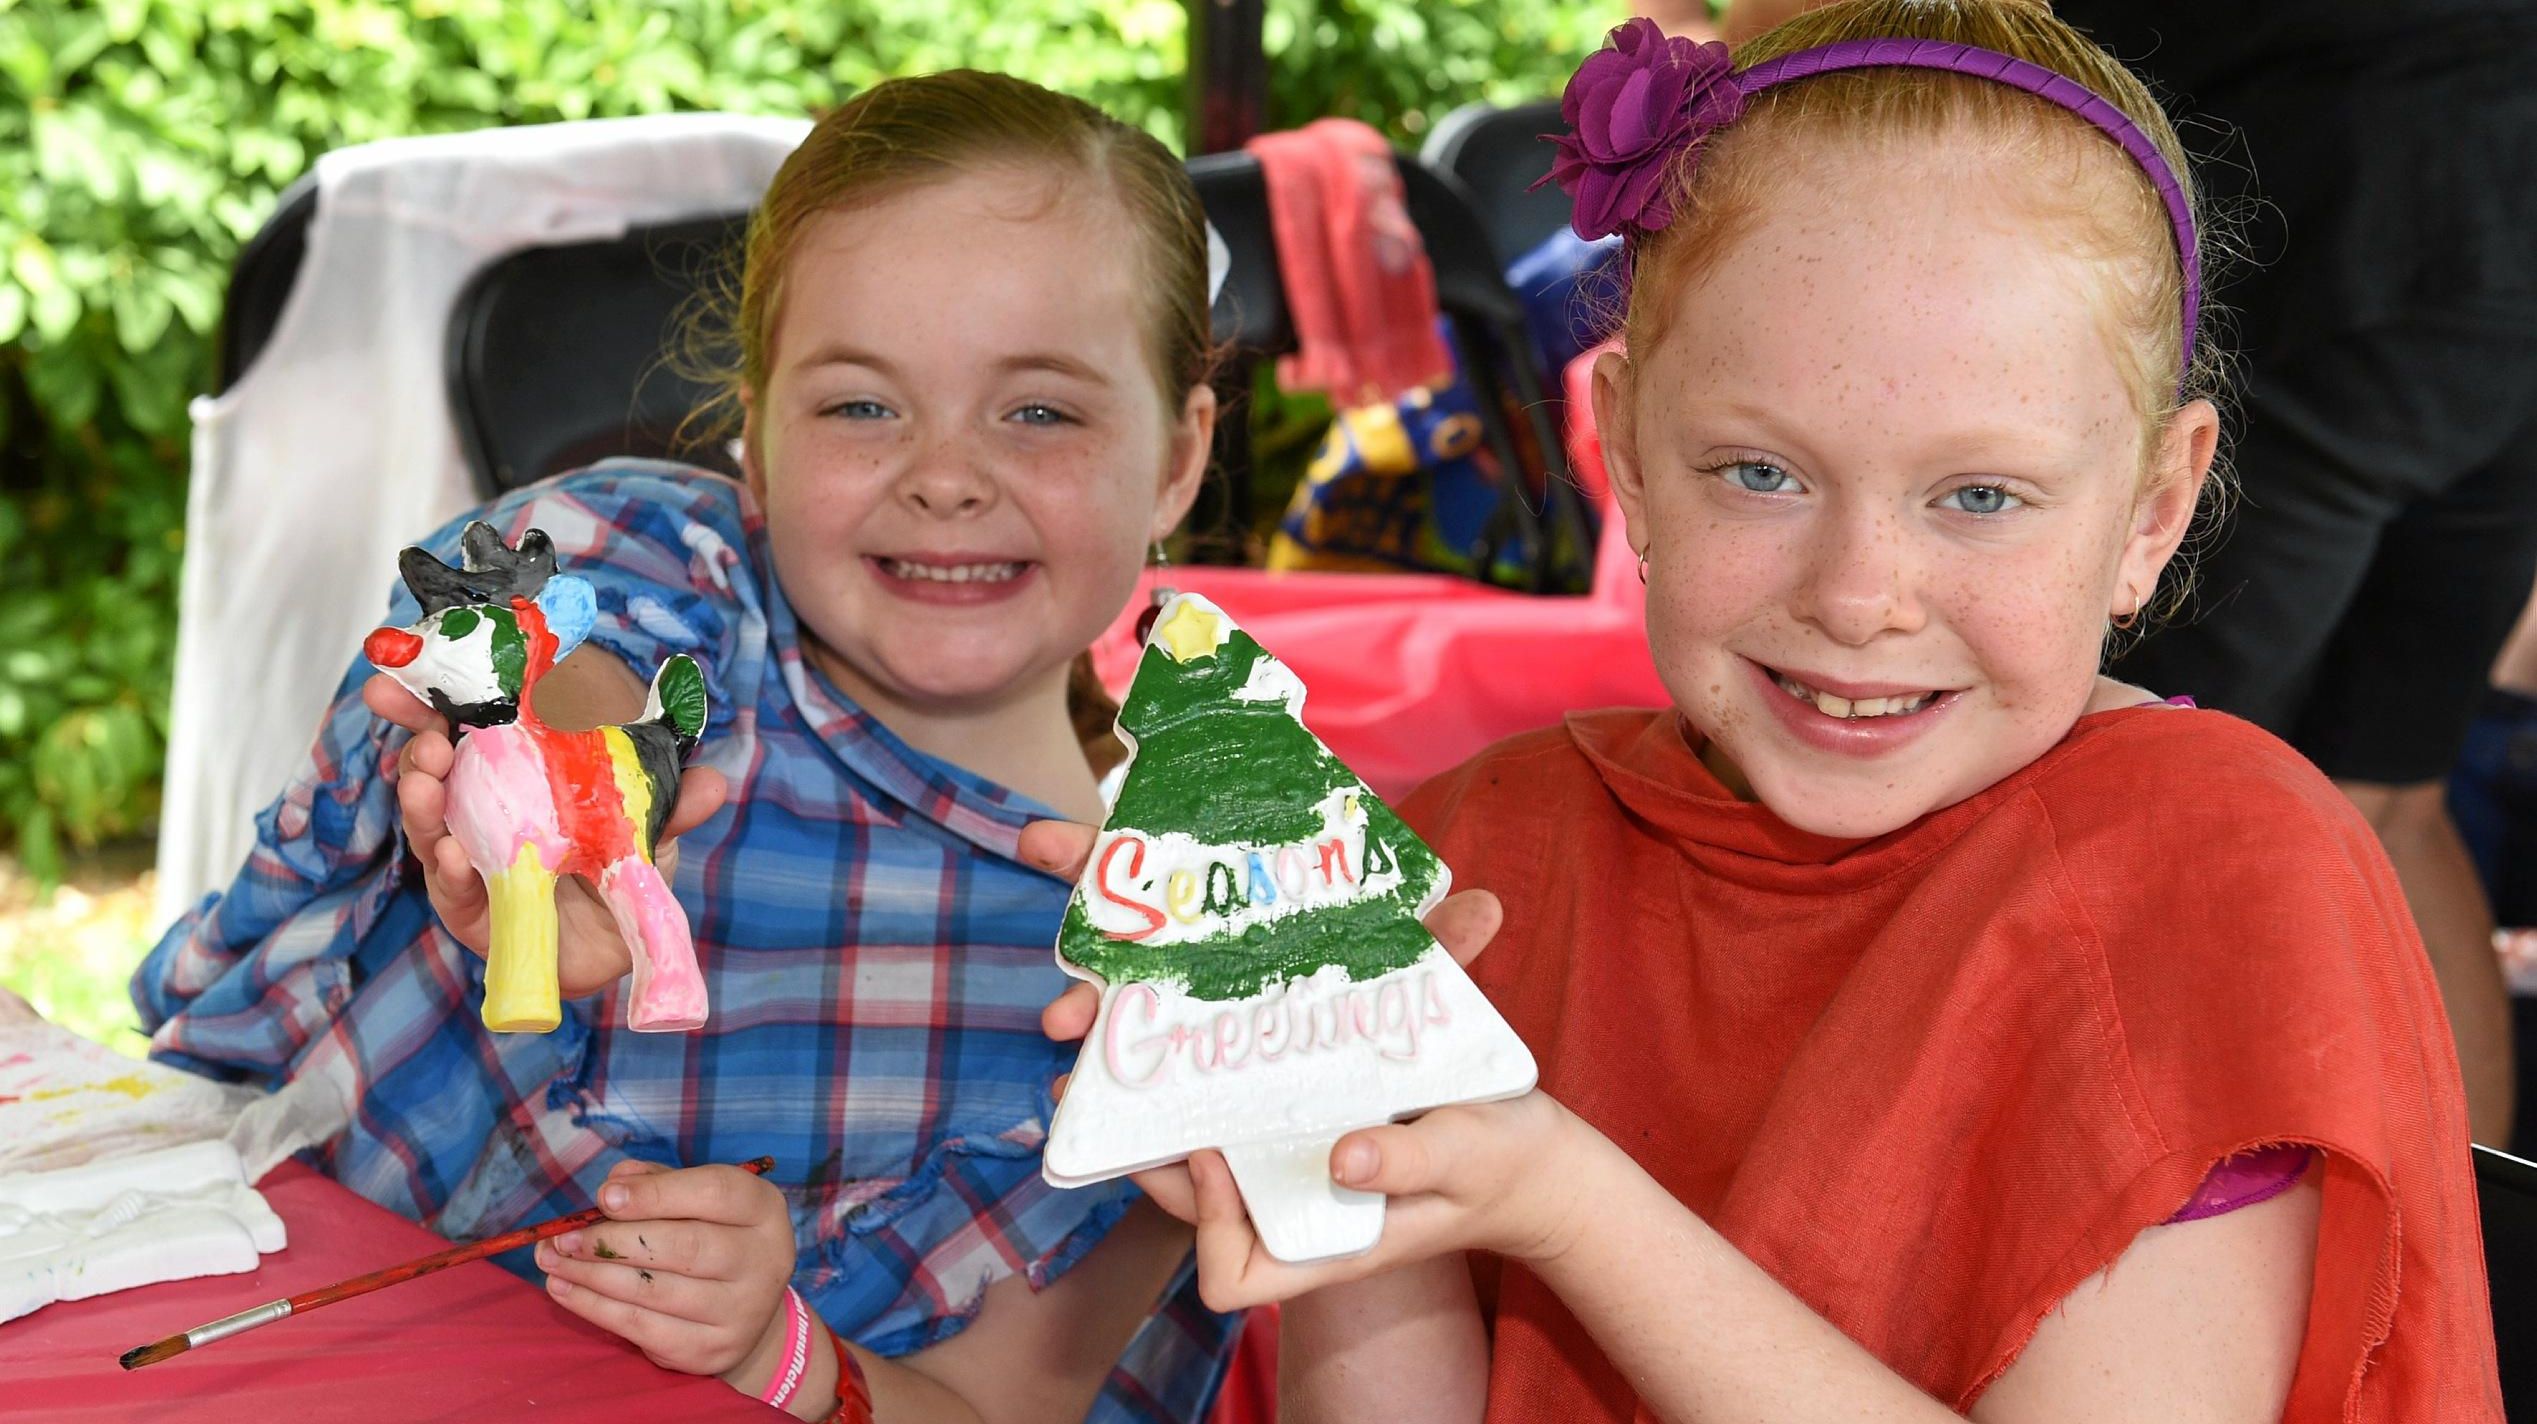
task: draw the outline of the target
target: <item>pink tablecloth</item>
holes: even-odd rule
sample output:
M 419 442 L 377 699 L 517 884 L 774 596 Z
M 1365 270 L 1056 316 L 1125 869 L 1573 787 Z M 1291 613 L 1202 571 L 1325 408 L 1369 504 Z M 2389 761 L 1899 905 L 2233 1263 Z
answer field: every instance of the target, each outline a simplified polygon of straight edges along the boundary
M 404 1424 L 404 1420 L 499 1424 L 520 1420 L 629 1424 L 772 1424 L 783 1417 L 715 1381 L 659 1370 L 623 1341 L 564 1312 L 525 1282 L 486 1262 L 463 1266 L 274 1324 L 127 1374 L 116 1362 L 124 1351 L 237 1311 L 441 1249 L 446 1242 L 297 1164 L 284 1164 L 259 1186 L 289 1228 L 290 1244 L 253 1273 L 166 1283 L 44 1309 L 0 1327 L 0 1418 L 57 1424 L 182 1420 L 189 1424 Z

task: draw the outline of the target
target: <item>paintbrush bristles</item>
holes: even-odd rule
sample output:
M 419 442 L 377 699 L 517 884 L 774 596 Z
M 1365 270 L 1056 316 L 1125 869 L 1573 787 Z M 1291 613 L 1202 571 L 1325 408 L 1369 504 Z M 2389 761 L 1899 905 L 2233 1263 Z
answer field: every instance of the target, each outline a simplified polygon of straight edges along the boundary
M 136 1369 L 185 1351 L 290 1316 L 296 1307 L 290 1298 L 267 1303 L 186 1331 L 182 1334 L 127 1353 L 121 1359 L 126 1370 Z
M 122 1369 L 129 1371 L 160 1362 L 189 1349 L 192 1343 L 187 1335 L 179 1334 L 126 1352 L 118 1358 Z

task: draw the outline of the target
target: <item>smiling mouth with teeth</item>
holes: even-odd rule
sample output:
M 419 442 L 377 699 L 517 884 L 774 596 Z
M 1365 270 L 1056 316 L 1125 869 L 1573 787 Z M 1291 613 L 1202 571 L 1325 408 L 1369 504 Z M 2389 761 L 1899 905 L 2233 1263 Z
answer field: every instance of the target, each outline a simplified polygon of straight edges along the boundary
M 1810 688 L 1773 669 L 1770 676 L 1776 685 L 1794 699 L 1810 704 L 1826 716 L 1845 720 L 1906 715 L 1923 710 L 1943 694 L 1935 689 L 1908 696 L 1850 700 Z
M 876 557 L 875 562 L 887 573 L 894 577 L 911 580 L 950 583 L 1001 583 L 1017 577 L 1030 566 L 1025 562 L 994 562 L 954 565 L 933 565 L 916 563 L 885 557 Z

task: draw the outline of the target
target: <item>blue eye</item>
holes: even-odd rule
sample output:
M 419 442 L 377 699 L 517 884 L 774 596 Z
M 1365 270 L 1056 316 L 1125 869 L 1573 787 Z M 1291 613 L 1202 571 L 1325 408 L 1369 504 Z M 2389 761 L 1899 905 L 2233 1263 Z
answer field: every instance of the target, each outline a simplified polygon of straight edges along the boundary
M 1942 497 L 1941 503 L 1967 513 L 1977 515 L 1995 515 L 2023 505 L 2023 501 L 1999 486 L 1975 484 L 1961 487 Z
M 1045 402 L 1030 402 L 1019 407 L 1006 418 L 1028 425 L 1048 427 L 1071 423 L 1072 417 Z
M 849 399 L 827 407 L 823 413 L 851 420 L 877 420 L 889 418 L 895 413 L 878 401 L 867 399 Z
M 1767 463 L 1755 461 L 1736 461 L 1720 467 L 1719 471 L 1733 487 L 1749 492 L 1767 494 L 1786 492 L 1795 488 L 1794 478 L 1785 471 Z

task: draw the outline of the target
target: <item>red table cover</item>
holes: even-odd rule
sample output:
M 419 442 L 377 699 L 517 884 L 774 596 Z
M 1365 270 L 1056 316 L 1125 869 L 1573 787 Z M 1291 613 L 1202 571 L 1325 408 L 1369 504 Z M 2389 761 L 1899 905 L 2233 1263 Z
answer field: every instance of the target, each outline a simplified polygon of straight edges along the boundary
M 401 1424 L 405 1421 L 586 1421 L 590 1424 L 771 1424 L 785 1417 L 715 1380 L 661 1370 L 625 1342 L 563 1311 L 533 1286 L 486 1262 L 465 1265 L 245 1333 L 130 1373 L 118 1367 L 122 1352 L 241 1310 L 442 1249 L 449 1243 L 296 1163 L 285 1163 L 258 1185 L 289 1231 L 289 1245 L 252 1273 L 170 1282 L 46 1308 L 0 1327 L 0 1419 L 86 1424 L 90 1421 L 184 1421 L 188 1424 Z

